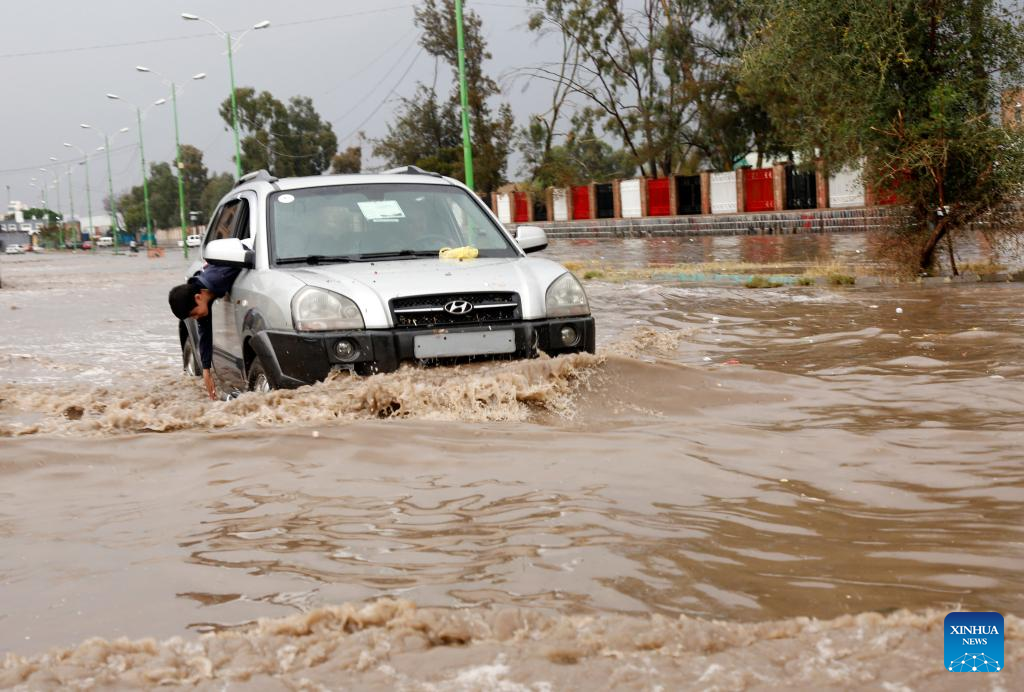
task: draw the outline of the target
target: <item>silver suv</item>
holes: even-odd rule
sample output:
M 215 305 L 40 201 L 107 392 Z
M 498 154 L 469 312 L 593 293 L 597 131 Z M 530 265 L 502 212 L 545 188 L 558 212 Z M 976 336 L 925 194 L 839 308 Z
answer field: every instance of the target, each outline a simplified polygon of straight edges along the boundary
M 230 293 L 213 307 L 214 373 L 224 390 L 291 388 L 321 380 L 334 368 L 362 374 L 393 371 L 404 361 L 432 362 L 495 357 L 533 357 L 539 350 L 552 355 L 595 350 L 595 328 L 584 289 L 572 274 L 558 263 L 526 255 L 547 247 L 543 229 L 520 225 L 514 239 L 478 197 L 456 180 L 410 167 L 379 174 L 276 179 L 263 171 L 244 176 L 219 205 L 206 232 L 201 253 L 206 263 L 242 267 Z M 198 337 L 193 319 L 182 323 L 180 337 L 185 370 L 198 375 Z M 189 269 L 192 275 L 203 266 L 198 262 Z

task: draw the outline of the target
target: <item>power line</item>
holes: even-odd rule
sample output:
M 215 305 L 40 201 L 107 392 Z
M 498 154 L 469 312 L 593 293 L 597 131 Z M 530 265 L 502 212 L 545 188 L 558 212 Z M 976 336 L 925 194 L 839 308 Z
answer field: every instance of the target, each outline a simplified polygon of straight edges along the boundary
M 384 98 L 362 122 L 358 125 L 349 133 L 338 139 L 340 145 L 359 132 L 364 125 L 371 119 L 390 98 L 402 83 L 423 52 L 422 46 L 396 83 Z
M 6 169 L 0 169 L 0 174 L 19 173 L 17 172 L 35 171 L 42 167 L 47 168 L 59 165 L 65 165 L 71 163 L 75 163 L 82 160 L 81 154 L 75 158 L 54 162 L 49 160 L 44 163 L 18 168 Z M 132 147 L 137 147 L 137 144 L 127 144 L 120 147 L 111 148 L 111 153 L 123 151 Z
M 357 109 L 375 92 L 381 87 L 383 83 L 404 60 L 409 52 L 416 44 L 410 43 L 384 75 L 378 79 L 370 91 L 366 93 L 357 99 L 353 99 L 354 103 L 346 112 L 335 118 L 330 119 L 334 122 L 340 122 Z
M 115 43 L 63 48 L 57 48 L 4 54 L 0 54 L 0 59 L 5 59 L 74 53 L 125 47 L 190 40 L 220 35 L 215 32 L 202 33 Z M 384 13 L 398 9 L 406 9 L 414 5 L 408 4 L 399 5 L 337 15 L 285 22 L 275 22 L 274 27 L 287 27 L 331 21 L 359 16 Z M 229 30 L 233 33 L 244 31 L 250 27 L 244 27 L 237 29 Z

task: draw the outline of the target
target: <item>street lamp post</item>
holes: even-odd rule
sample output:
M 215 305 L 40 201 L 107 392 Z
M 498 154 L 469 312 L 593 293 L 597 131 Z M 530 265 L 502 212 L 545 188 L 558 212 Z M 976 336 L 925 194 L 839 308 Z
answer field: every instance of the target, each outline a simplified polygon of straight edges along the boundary
M 466 80 L 465 63 L 465 53 L 462 4 L 462 0 L 455 0 L 457 45 L 460 86 L 461 120 L 464 156 L 465 184 L 471 191 L 475 191 L 471 140 L 469 122 L 468 89 Z
M 75 238 L 75 233 L 74 228 L 75 218 L 73 194 L 73 186 L 72 173 L 70 164 L 67 164 L 67 175 L 68 179 L 67 184 L 69 198 L 70 214 L 69 218 L 71 223 L 71 227 L 70 231 L 72 242 Z M 62 218 L 62 231 L 67 225 L 67 220 Z M 51 156 L 48 158 L 53 162 L 58 162 L 57 157 Z M 78 241 L 82 240 L 79 236 Z
M 144 206 L 147 226 L 146 247 L 150 247 L 150 241 L 153 236 L 153 228 L 148 189 L 148 178 L 146 169 L 143 140 L 142 121 L 142 111 L 140 107 L 125 100 L 113 93 L 107 93 L 106 96 L 109 100 L 120 101 L 135 109 L 137 118 L 137 123 L 139 142 L 142 177 L 144 197 Z M 162 98 L 155 101 L 153 105 L 159 106 L 167 101 Z
M 90 239 L 94 247 L 96 242 L 93 216 L 91 206 L 91 192 L 90 183 L 89 160 L 89 156 L 84 150 L 69 142 L 64 142 L 63 146 L 67 148 L 71 148 L 75 149 L 81 153 L 83 157 L 83 163 L 85 167 L 86 181 L 87 211 L 90 223 Z
M 270 27 L 270 22 L 266 20 L 258 22 L 239 36 L 233 41 L 230 34 L 222 29 L 211 21 L 191 13 L 182 13 L 181 17 L 188 21 L 201 21 L 211 26 L 220 36 L 226 40 L 229 69 L 230 87 L 230 97 L 233 127 L 235 151 L 236 176 L 239 180 L 242 175 L 239 128 L 233 65 L 233 55 L 235 44 L 240 43 L 242 38 L 251 30 L 260 30 Z
M 136 71 L 155 74 L 171 85 L 172 105 L 175 129 L 176 160 L 179 202 L 180 228 L 184 258 L 188 260 L 189 252 L 188 247 L 185 214 L 185 198 L 183 176 L 184 170 L 181 153 L 180 135 L 176 96 L 177 92 L 177 84 L 160 73 L 140 65 L 136 67 Z M 192 76 L 192 80 L 202 80 L 207 76 L 204 72 Z
M 106 158 L 108 177 L 108 191 L 111 209 L 111 224 L 114 231 L 113 236 L 114 247 L 113 252 L 118 254 L 118 235 L 120 231 L 119 222 L 117 216 L 116 200 L 114 195 L 112 183 L 112 172 L 110 156 L 110 138 L 106 133 L 99 130 L 86 123 L 80 123 L 80 127 L 84 129 L 95 129 L 104 142 L 104 146 L 99 149 L 106 151 Z M 130 131 L 129 127 L 122 127 L 116 134 Z
M 57 171 L 41 167 L 39 170 L 44 173 L 51 173 L 53 176 L 56 195 L 56 218 L 60 220 L 60 225 L 57 226 L 58 230 L 59 244 L 58 249 L 63 248 L 64 242 L 63 215 L 61 209 L 59 177 Z M 50 157 L 51 160 L 56 161 L 56 157 Z

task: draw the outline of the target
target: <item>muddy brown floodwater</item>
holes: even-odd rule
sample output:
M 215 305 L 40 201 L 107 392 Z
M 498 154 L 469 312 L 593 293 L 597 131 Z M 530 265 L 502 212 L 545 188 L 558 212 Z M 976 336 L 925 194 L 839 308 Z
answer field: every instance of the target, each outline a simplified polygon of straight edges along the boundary
M 950 610 L 995 610 L 1007 616 L 1007 661 L 1003 672 L 970 678 L 984 689 L 1024 689 L 1024 389 L 1024 316 L 1018 284 L 888 289 L 787 288 L 767 290 L 640 283 L 586 282 L 600 331 L 597 355 L 402 371 L 363 379 L 344 377 L 299 390 L 211 403 L 182 373 L 165 290 L 185 272 L 181 257 L 47 255 L 4 258 L 0 294 L 0 542 L 0 688 L 131 687 L 181 681 L 216 690 L 235 684 L 270 689 L 758 689 L 767 688 L 962 689 L 966 679 L 942 669 L 942 617 Z M 555 243 L 550 251 L 562 260 L 606 251 Z

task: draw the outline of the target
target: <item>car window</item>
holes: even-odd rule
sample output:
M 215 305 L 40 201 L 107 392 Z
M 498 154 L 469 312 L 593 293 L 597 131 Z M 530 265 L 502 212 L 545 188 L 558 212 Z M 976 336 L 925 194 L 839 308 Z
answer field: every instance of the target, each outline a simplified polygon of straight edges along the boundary
M 243 240 L 248 239 L 252 237 L 251 224 L 251 217 L 248 199 L 243 198 L 239 200 L 239 210 L 237 214 L 237 221 L 234 232 L 233 237 Z
M 232 237 L 234 230 L 234 223 L 241 207 L 241 200 L 232 200 L 224 205 L 217 214 L 212 226 L 206 242 Z
M 495 224 L 468 192 L 455 186 L 408 183 L 369 183 L 289 190 L 275 193 L 268 199 L 268 227 L 271 233 L 275 257 L 279 259 L 300 258 L 312 255 L 353 257 L 368 254 L 410 251 L 432 253 L 446 247 L 474 246 L 485 257 L 514 257 L 518 253 Z

